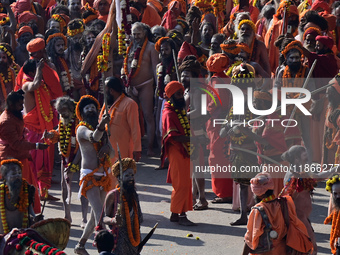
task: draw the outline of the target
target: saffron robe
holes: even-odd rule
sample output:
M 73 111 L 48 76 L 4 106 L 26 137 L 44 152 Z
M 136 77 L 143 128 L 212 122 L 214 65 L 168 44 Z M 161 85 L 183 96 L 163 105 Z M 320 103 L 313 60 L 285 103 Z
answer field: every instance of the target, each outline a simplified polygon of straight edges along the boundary
M 136 102 L 130 98 L 125 96 L 117 107 L 117 101 L 121 98 L 118 98 L 110 108 L 109 111 L 110 116 L 112 112 L 115 109 L 114 115 L 110 122 L 110 130 L 111 134 L 110 138 L 110 142 L 112 146 L 116 153 L 112 159 L 111 157 L 111 162 L 115 163 L 118 158 L 117 147 L 117 142 L 120 149 L 122 159 L 128 157 L 133 159 L 133 151 L 142 151 L 141 146 L 141 135 L 139 121 L 139 117 L 138 106 Z M 104 105 L 100 114 L 100 120 L 102 117 L 103 113 L 105 109 L 105 105 Z M 124 95 L 122 93 L 121 97 Z
M 274 248 L 270 252 L 260 253 L 267 255 L 286 254 L 286 245 L 300 252 L 306 253 L 310 251 L 313 247 L 308 235 L 305 225 L 298 218 L 295 211 L 295 206 L 292 197 L 286 196 L 289 219 L 289 228 L 287 229 L 281 209 L 280 203 L 276 200 L 264 203 L 259 203 L 255 206 L 263 207 L 271 225 L 273 230 L 277 232 L 278 238 L 272 240 Z M 245 235 L 245 243 L 254 251 L 258 246 L 260 237 L 264 232 L 264 223 L 260 212 L 256 209 L 253 208 L 249 216 L 247 227 L 247 231 Z
M 180 143 L 173 140 L 172 138 L 176 136 L 184 136 L 185 132 L 179 120 L 174 108 L 167 102 L 165 102 L 162 118 L 163 127 L 162 152 L 161 158 L 163 166 L 165 158 L 166 156 L 169 161 L 169 165 L 167 182 L 172 183 L 173 189 L 171 197 L 171 212 L 179 214 L 193 209 L 192 191 L 192 187 L 190 159 L 186 144 Z
M 148 5 L 147 6 L 144 10 L 143 15 L 142 13 L 142 18 L 141 22 L 146 24 L 152 27 L 156 25 L 160 25 L 162 21 L 162 20 L 157 11 L 152 6 Z
M 206 123 L 206 127 L 207 135 L 210 141 L 209 146 L 210 153 L 208 158 L 209 166 L 217 167 L 218 166 L 227 166 L 231 164 L 226 155 L 225 150 L 226 138 L 221 138 L 219 134 L 221 127 L 218 125 L 214 125 L 214 119 L 223 119 L 228 114 L 230 107 L 230 95 L 229 90 L 223 89 L 215 89 L 221 98 L 222 106 L 217 97 L 214 99 L 218 102 L 216 106 L 213 100 L 209 97 L 207 109 L 211 117 Z M 233 180 L 230 173 L 220 172 L 211 172 L 212 189 L 216 196 L 223 198 L 228 197 L 232 197 L 233 189 Z M 211 85 L 214 89 L 215 84 L 221 83 L 225 83 L 220 79 L 225 78 L 229 78 L 223 73 L 215 73 L 211 80 Z

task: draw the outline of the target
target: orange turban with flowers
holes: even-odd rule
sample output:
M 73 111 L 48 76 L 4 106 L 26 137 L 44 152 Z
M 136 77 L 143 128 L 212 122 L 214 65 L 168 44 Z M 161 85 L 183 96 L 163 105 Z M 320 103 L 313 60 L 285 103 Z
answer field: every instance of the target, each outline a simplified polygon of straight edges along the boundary
M 210 72 L 218 73 L 222 72 L 228 68 L 229 62 L 229 58 L 225 55 L 221 53 L 216 53 L 218 54 L 213 54 L 213 55 L 209 57 L 206 64 L 207 68 Z
M 18 34 L 18 38 L 20 38 L 22 34 L 27 33 L 27 32 L 31 34 L 32 35 L 33 35 L 33 31 L 31 27 L 29 26 L 24 26 L 20 28 Z
M 180 82 L 176 81 L 172 81 L 168 83 L 165 88 L 165 93 L 168 98 L 172 98 L 170 97 L 178 91 L 178 90 L 182 90 L 180 91 L 184 92 L 184 87 Z
M 44 39 L 40 38 L 37 38 L 33 39 L 28 43 L 26 47 L 28 52 L 32 53 L 35 52 L 39 51 L 45 48 L 45 43 Z

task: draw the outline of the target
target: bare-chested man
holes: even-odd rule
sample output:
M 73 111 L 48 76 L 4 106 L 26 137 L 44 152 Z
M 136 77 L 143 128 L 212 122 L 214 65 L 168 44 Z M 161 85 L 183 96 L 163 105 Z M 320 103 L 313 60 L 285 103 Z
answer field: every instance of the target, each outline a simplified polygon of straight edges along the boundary
M 81 121 L 76 133 L 82 158 L 80 174 L 80 189 L 79 193 L 84 196 L 89 200 L 91 207 L 91 217 L 87 224 L 79 241 L 74 250 L 75 254 L 88 254 L 85 249 L 85 245 L 87 240 L 93 232 L 95 227 L 98 223 L 103 206 L 106 194 L 111 189 L 110 158 L 114 156 L 114 151 L 108 142 L 108 138 L 105 132 L 105 125 L 109 124 L 110 116 L 105 114 L 98 125 L 99 102 L 93 97 L 88 95 L 82 97 L 78 103 L 76 109 L 77 116 Z
M 44 131 L 53 129 L 56 118 L 53 113 L 53 108 L 50 101 L 62 96 L 62 92 L 57 73 L 46 63 L 45 52 L 45 41 L 41 38 L 37 38 L 30 41 L 27 45 L 27 49 L 33 58 L 27 61 L 20 71 L 16 80 L 17 84 L 16 90 L 22 87 L 23 91 L 25 92 L 24 111 L 25 115 L 24 117 L 25 127 L 28 129 L 27 140 L 34 143 L 41 142 Z M 46 191 L 50 188 L 52 175 L 54 152 L 54 146 L 50 146 L 47 150 L 41 151 L 36 150 L 30 152 L 33 161 L 30 162 L 31 168 L 38 182 L 42 197 L 46 197 Z M 56 199 L 54 198 L 49 195 L 49 199 Z M 38 59 L 38 64 L 35 63 Z
M 148 31 L 144 23 L 137 22 L 133 24 L 132 29 L 133 40 L 130 48 L 127 53 L 127 57 L 125 59 L 123 68 L 125 76 L 125 85 L 129 87 L 129 93 L 136 102 L 140 103 L 147 126 L 148 148 L 148 155 L 150 156 L 154 155 L 153 151 L 153 147 L 155 132 L 155 121 L 153 113 L 153 94 L 154 96 L 153 85 L 157 78 L 156 71 L 156 66 L 159 62 L 158 55 L 153 43 L 148 40 Z
M 250 20 L 242 20 L 238 25 L 238 42 L 247 44 L 250 48 L 251 50 L 250 61 L 258 63 L 269 75 L 270 73 L 270 68 L 267 50 L 264 43 L 256 39 L 255 28 L 255 24 Z
M 5 195 L 0 198 L 0 203 L 5 204 L 5 212 L 6 220 L 1 218 L 0 225 L 0 234 L 6 234 L 14 228 L 27 228 L 33 220 L 37 220 L 43 218 L 40 216 L 35 216 L 32 205 L 35 190 L 34 186 L 29 185 L 26 181 L 22 179 L 22 166 L 21 162 L 16 159 L 9 159 L 1 161 L 1 170 L 2 180 L 0 183 L 0 192 Z M 28 206 L 29 207 L 25 206 L 26 200 L 28 202 Z M 21 191 L 24 195 L 20 197 Z M 7 189 L 9 193 L 6 192 Z
M 68 43 L 69 43 L 68 47 L 65 52 L 65 57 L 69 64 L 72 74 L 74 88 L 73 93 L 73 97 L 77 102 L 84 93 L 85 95 L 84 87 L 81 74 L 81 70 L 82 62 L 81 60 L 82 44 L 79 42 L 82 37 L 84 29 L 84 25 L 81 19 L 75 19 L 70 22 L 67 26 Z
M 52 130 L 44 134 L 44 137 L 49 139 L 53 143 L 59 142 L 58 144 L 62 162 L 61 167 L 61 182 L 62 198 L 65 214 L 65 219 L 72 221 L 70 206 L 71 204 L 71 196 L 72 192 L 71 187 L 74 172 L 79 172 L 80 159 L 80 152 L 78 149 L 78 144 L 76 140 L 76 128 L 79 122 L 75 114 L 75 108 L 76 104 L 74 100 L 67 96 L 57 98 L 55 105 L 56 109 L 60 115 L 60 119 L 57 131 Z M 87 222 L 88 200 L 83 196 L 81 196 L 82 218 L 81 227 L 84 228 Z

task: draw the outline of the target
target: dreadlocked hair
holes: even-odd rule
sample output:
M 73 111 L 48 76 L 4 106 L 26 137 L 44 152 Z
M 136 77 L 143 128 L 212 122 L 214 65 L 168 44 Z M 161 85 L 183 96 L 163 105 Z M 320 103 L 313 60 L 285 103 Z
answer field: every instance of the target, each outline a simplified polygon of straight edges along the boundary
M 200 10 L 197 6 L 192 5 L 188 11 L 186 15 L 186 20 L 188 24 L 191 24 L 195 18 L 197 18 L 201 21 L 202 14 Z
M 201 65 L 198 61 L 196 57 L 193 55 L 188 55 L 183 59 L 182 63 L 179 67 L 179 72 L 181 73 L 184 71 L 188 71 L 192 73 L 193 78 L 198 78 L 201 72 Z

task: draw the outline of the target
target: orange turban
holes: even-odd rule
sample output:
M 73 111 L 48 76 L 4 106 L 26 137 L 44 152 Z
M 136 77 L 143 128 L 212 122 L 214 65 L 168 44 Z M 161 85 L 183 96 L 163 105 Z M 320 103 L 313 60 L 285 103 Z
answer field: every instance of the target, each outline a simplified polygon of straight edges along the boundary
M 260 173 L 250 180 L 251 186 L 250 184 L 252 192 L 257 196 L 261 196 L 265 194 L 268 190 L 273 190 L 274 188 L 274 183 L 269 173 Z
M 313 27 L 308 27 L 310 28 L 306 29 L 303 35 L 303 39 L 304 41 L 306 37 L 309 33 L 310 34 L 315 37 L 319 35 L 321 35 L 321 33 L 320 29 Z
M 171 38 L 167 37 L 163 37 L 161 38 L 156 42 L 155 46 L 155 50 L 159 52 L 160 52 L 161 44 L 165 41 L 169 40 Z
M 184 87 L 180 82 L 176 81 L 172 81 L 168 83 L 165 88 L 165 93 L 168 98 L 172 98 L 170 97 L 179 90 L 182 90 L 180 91 L 184 92 Z
M 320 9 L 321 9 L 327 12 L 328 13 L 330 13 L 330 8 L 328 3 L 324 1 L 323 1 L 318 0 L 314 1 L 311 7 L 311 10 L 315 10 L 316 11 Z
M 44 39 L 40 38 L 37 38 L 33 39 L 28 43 L 26 47 L 28 52 L 32 53 L 35 52 L 39 51 L 45 48 L 45 43 Z
M 336 27 L 336 16 L 333 15 L 328 13 L 325 11 L 321 12 L 319 12 L 319 15 L 326 19 L 326 20 L 328 24 L 328 30 L 331 31 L 335 29 Z
M 210 72 L 218 73 L 222 72 L 227 69 L 227 68 L 229 64 L 229 60 L 227 56 L 221 53 L 216 53 L 218 54 L 213 54 L 213 55 L 209 57 L 206 64 L 207 68 Z
M 33 35 L 33 31 L 31 27 L 29 26 L 25 26 L 21 27 L 18 33 L 18 38 L 20 38 L 22 34 L 27 33 L 27 32 Z
M 19 24 L 22 23 L 27 23 L 31 21 L 32 20 L 36 20 L 34 21 L 38 22 L 38 19 L 36 15 L 28 11 L 24 11 L 26 12 L 21 13 L 18 18 L 18 22 Z
M 98 10 L 99 3 L 103 0 L 95 0 L 93 4 L 93 7 Z M 109 3 L 110 6 L 112 1 L 112 0 L 104 0 Z
M 279 16 L 283 17 L 284 12 L 284 8 L 287 7 L 287 12 L 288 16 L 295 15 L 299 16 L 299 14 L 298 10 L 296 6 L 290 2 L 290 3 L 285 2 L 287 1 L 282 1 L 280 4 L 278 10 L 277 8 L 276 16 Z
M 130 13 L 136 15 L 139 20 L 141 14 L 137 9 L 133 7 L 129 7 L 130 11 Z

